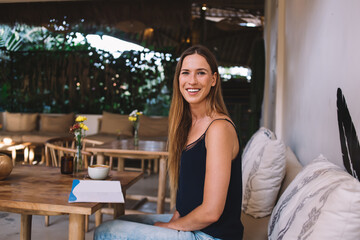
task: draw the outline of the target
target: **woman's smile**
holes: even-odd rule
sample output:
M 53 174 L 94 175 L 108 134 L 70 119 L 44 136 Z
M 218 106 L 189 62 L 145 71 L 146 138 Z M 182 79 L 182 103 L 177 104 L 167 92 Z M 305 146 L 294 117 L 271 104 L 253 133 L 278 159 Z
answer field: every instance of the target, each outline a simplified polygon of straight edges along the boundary
M 197 94 L 200 90 L 199 88 L 187 88 L 189 89 L 185 89 L 190 93 L 188 94 L 193 94 L 193 95 Z

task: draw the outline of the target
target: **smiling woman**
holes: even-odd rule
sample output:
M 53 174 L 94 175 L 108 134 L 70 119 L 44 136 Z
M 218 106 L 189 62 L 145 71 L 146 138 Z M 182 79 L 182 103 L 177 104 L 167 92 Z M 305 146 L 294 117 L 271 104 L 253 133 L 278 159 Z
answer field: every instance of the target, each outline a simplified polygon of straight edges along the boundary
M 104 223 L 95 230 L 94 239 L 176 239 L 181 240 L 210 239 L 215 240 L 220 239 L 237 240 L 242 238 L 243 228 L 240 218 L 242 195 L 241 157 L 239 140 L 233 123 L 228 115 L 221 93 L 221 84 L 218 72 L 218 66 L 213 54 L 204 46 L 197 45 L 186 49 L 178 61 L 173 82 L 173 95 L 169 117 L 169 156 L 168 161 L 171 186 L 174 192 L 177 191 L 176 208 L 173 215 L 128 215 L 115 220 Z

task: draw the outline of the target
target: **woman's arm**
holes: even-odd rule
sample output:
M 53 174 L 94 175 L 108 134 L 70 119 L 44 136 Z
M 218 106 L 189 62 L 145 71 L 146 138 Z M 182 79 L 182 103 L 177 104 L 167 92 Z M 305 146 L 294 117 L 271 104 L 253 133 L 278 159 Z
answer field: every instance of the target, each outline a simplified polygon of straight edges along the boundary
M 217 221 L 224 210 L 230 178 L 231 170 L 231 162 L 235 157 L 239 149 L 238 144 L 237 136 L 233 126 L 229 122 L 223 121 L 215 121 L 207 131 L 205 142 L 207 150 L 205 179 L 203 203 L 187 215 L 186 216 L 173 219 L 168 223 L 160 223 L 156 225 L 159 226 L 186 231 L 200 230 Z

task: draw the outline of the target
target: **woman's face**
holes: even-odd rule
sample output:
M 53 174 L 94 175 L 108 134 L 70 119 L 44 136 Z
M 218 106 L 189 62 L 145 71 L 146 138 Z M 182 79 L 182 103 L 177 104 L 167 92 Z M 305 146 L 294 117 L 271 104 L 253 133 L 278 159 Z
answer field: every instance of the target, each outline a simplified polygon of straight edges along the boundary
M 217 73 L 212 74 L 211 68 L 208 63 L 204 57 L 198 54 L 193 54 L 185 57 L 182 64 L 179 77 L 179 85 L 180 91 L 185 100 L 191 105 L 205 103 L 205 100 L 210 91 L 211 87 L 216 85 Z

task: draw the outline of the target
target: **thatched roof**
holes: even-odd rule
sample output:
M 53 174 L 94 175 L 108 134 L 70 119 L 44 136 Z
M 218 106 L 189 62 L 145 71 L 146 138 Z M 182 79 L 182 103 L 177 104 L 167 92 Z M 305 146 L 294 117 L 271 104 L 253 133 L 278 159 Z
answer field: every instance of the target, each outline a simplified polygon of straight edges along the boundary
M 246 65 L 249 58 L 251 46 L 255 39 L 262 37 L 262 27 L 252 28 L 240 27 L 236 22 L 242 19 L 259 18 L 263 16 L 264 6 L 263 0 L 144 0 L 112 0 L 102 1 L 98 0 L 76 1 L 34 1 L 28 0 L 8 1 L 0 0 L 0 23 L 12 24 L 16 22 L 26 23 L 32 25 L 40 25 L 52 29 L 53 25 L 60 24 L 65 20 L 69 25 L 69 29 L 64 29 L 71 31 L 73 25 L 80 23 L 82 30 L 88 33 L 105 33 L 138 43 L 155 50 L 174 49 L 178 53 L 191 44 L 201 43 L 212 49 L 216 54 L 219 61 L 224 65 Z M 202 12 L 201 7 L 205 1 L 207 10 Z M 226 18 L 220 22 L 210 21 L 210 19 L 217 19 Z

